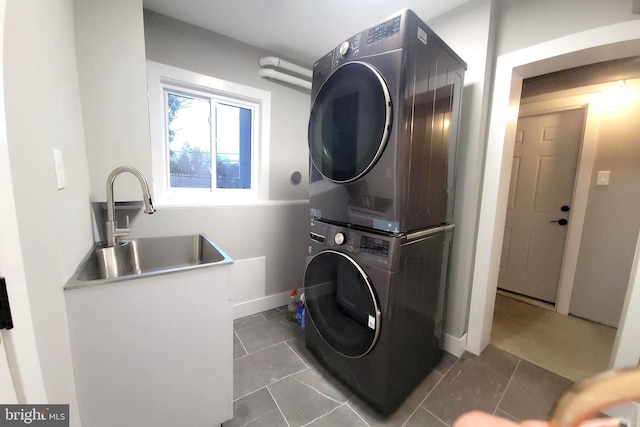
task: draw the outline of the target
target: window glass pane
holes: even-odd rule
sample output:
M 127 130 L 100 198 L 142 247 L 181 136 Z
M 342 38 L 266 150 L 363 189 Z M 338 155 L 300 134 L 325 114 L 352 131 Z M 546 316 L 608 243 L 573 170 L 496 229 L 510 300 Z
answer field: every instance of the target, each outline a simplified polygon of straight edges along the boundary
M 251 109 L 225 104 L 218 104 L 216 108 L 216 173 L 217 177 L 216 182 L 217 188 L 239 188 L 246 189 L 251 188 Z
M 167 93 L 167 119 L 170 183 L 171 188 L 183 187 L 190 188 L 211 188 L 211 135 L 210 114 L 211 110 L 210 101 L 171 93 Z

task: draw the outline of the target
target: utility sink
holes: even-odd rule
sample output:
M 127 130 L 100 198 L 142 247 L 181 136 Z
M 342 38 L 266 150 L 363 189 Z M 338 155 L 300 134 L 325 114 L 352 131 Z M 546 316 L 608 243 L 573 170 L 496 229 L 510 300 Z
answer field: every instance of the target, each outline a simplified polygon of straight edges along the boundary
M 180 236 L 124 239 L 111 248 L 103 244 L 98 244 L 89 252 L 64 288 L 69 289 L 81 286 L 128 280 L 144 277 L 221 264 L 231 263 L 232 259 L 203 234 Z
M 233 371 L 232 306 L 230 280 L 233 261 L 203 234 L 173 237 L 121 238 L 116 246 L 97 245 L 91 249 L 65 287 L 64 293 L 75 382 L 80 413 L 84 425 L 95 427 L 134 426 L 171 427 L 181 425 L 196 427 L 219 425 L 233 416 Z M 187 407 L 188 411 L 175 410 Z

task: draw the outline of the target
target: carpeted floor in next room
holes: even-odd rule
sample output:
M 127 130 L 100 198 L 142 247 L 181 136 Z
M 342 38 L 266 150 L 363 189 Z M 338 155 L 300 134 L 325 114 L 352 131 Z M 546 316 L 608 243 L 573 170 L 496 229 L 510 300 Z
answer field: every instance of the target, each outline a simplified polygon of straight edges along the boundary
M 332 427 L 341 426 L 423 426 L 444 427 L 452 424 L 459 415 L 470 410 L 481 410 L 516 420 L 547 418 L 558 396 L 571 385 L 571 381 L 490 345 L 479 357 L 467 353 L 459 359 L 447 353 L 435 370 L 429 374 L 396 412 L 387 418 L 382 418 L 331 376 L 305 348 L 303 333 L 299 326 L 287 321 L 284 309 L 275 309 L 234 321 L 234 418 L 224 423 L 223 427 L 240 426 L 263 427 L 294 426 Z
M 582 379 L 607 369 L 617 329 L 572 316 L 562 315 L 554 311 L 539 307 L 498 294 L 496 300 L 491 338 L 491 344 L 498 348 L 574 381 Z

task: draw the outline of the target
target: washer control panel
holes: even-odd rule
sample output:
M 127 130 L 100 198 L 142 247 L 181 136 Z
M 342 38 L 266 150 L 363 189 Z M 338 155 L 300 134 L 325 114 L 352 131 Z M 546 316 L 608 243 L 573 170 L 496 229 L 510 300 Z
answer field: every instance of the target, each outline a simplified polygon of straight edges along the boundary
M 388 257 L 390 244 L 388 240 L 367 236 L 362 236 L 360 243 L 360 251 L 384 257 Z
M 393 237 L 388 237 L 337 225 L 329 224 L 316 220 L 312 220 L 310 233 L 311 245 L 308 250 L 311 254 L 313 246 L 318 247 L 318 246 L 332 248 L 350 253 L 365 253 L 384 258 L 388 258 L 391 251 Z

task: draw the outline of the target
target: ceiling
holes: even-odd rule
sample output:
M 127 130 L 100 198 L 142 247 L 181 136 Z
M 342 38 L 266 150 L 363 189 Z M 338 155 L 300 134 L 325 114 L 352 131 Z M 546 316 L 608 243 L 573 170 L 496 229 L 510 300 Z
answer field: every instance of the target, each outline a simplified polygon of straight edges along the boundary
M 144 8 L 169 16 L 266 50 L 291 60 L 310 65 L 345 39 L 365 29 L 404 8 L 410 8 L 426 21 L 466 3 L 471 0 L 179 0 L 143 0 Z

